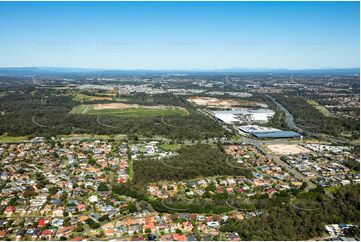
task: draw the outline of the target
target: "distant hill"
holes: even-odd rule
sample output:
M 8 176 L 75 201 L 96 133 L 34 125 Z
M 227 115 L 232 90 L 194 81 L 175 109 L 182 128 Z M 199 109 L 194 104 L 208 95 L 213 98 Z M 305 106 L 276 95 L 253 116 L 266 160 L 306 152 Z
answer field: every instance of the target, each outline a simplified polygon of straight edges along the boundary
M 54 67 L 7 67 L 1 68 L 0 66 L 0 75 L 20 76 L 43 75 L 55 76 L 64 75 L 110 75 L 114 76 L 119 75 L 152 75 L 175 74 L 184 74 L 188 75 L 197 74 L 203 75 L 210 74 L 245 74 L 249 73 L 272 74 L 311 74 L 330 75 L 334 74 L 339 75 L 360 75 L 360 68 L 336 68 L 314 69 L 301 69 L 297 70 L 287 69 L 255 68 L 236 68 L 220 69 L 206 70 L 196 69 L 178 70 L 174 69 L 152 70 L 145 70 L 141 69 L 137 70 L 105 69 L 87 68 Z

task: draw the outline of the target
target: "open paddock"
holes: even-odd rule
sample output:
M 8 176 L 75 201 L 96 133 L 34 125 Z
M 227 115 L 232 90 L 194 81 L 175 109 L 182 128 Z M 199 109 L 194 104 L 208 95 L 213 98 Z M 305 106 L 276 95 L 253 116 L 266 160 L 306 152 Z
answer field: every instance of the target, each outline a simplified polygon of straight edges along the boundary
M 111 101 L 111 100 L 116 101 L 126 101 L 126 99 L 124 98 L 117 98 L 110 95 L 102 96 L 88 95 L 80 93 L 77 93 L 73 98 L 73 100 L 81 102 L 92 101 L 100 101 L 104 100 Z
M 100 115 L 110 115 L 126 117 L 155 117 L 175 115 L 185 115 L 189 112 L 184 108 L 172 106 L 161 106 L 163 105 L 155 106 L 145 106 L 136 104 L 114 103 L 108 103 L 106 104 L 79 105 L 73 108 L 71 112 L 73 114 L 77 114 Z

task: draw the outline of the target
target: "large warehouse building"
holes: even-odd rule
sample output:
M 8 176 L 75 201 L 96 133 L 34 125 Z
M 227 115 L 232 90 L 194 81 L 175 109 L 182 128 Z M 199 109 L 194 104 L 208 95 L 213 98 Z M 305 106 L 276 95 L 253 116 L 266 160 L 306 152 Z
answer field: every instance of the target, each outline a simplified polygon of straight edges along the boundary
M 256 125 L 246 125 L 244 126 L 239 126 L 238 129 L 242 132 L 253 136 L 260 139 L 265 138 L 300 138 L 303 136 L 302 135 L 296 132 L 292 131 L 283 131 L 278 129 L 266 127 L 264 127 Z
M 274 116 L 274 111 L 273 111 L 269 109 L 239 109 L 237 110 L 229 110 L 215 111 L 211 111 L 215 117 L 225 123 L 230 124 L 251 123 L 255 122 L 256 123 L 264 123 L 268 122 L 270 118 Z

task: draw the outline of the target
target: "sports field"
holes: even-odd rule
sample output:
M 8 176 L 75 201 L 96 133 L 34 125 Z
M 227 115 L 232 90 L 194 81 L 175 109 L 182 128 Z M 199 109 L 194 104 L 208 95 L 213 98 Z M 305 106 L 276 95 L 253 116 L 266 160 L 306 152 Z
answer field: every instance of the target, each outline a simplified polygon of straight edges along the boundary
M 109 103 L 107 104 L 101 104 L 79 105 L 74 107 L 71 112 L 73 114 L 78 114 L 101 115 L 110 115 L 126 117 L 156 117 L 160 116 L 181 115 L 185 115 L 189 113 L 185 108 L 170 106 L 143 106 L 135 104 L 115 103 Z

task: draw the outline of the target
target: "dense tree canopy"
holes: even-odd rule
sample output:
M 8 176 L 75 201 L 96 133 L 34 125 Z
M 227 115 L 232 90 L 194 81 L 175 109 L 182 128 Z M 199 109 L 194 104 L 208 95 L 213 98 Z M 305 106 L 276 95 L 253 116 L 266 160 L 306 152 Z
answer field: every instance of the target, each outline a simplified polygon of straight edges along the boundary
M 328 117 L 324 115 L 318 110 L 314 107 L 307 103 L 306 99 L 302 97 L 296 96 L 292 93 L 288 95 L 282 94 L 273 94 L 272 96 L 280 103 L 291 112 L 295 119 L 295 122 L 304 129 L 311 132 L 328 134 L 336 137 L 341 135 L 349 133 L 353 135 L 353 137 L 358 138 L 359 136 L 359 122 L 356 120 L 344 119 L 342 118 Z
M 166 159 L 162 159 L 142 158 L 134 162 L 134 181 L 138 183 L 145 183 L 163 180 L 182 180 L 205 176 L 228 175 L 243 175 L 248 176 L 250 175 L 249 170 L 238 168 L 240 166 L 229 156 L 221 151 L 218 146 L 201 144 L 190 146 L 184 146 L 178 151 L 179 155 Z
M 280 196 L 276 196 L 267 202 L 262 204 L 265 211 L 263 215 L 246 220 L 241 221 L 231 220 L 222 226 L 222 231 L 235 231 L 239 233 L 242 239 L 247 240 L 305 240 L 322 235 L 325 231 L 325 224 L 344 223 L 352 223 L 359 226 L 360 210 L 359 212 L 360 204 L 359 184 L 343 187 L 336 192 L 331 197 L 324 192 L 316 191 L 310 193 L 316 193 L 313 200 L 310 200 L 311 197 L 306 195 L 307 199 L 301 199 L 300 202 L 295 201 L 291 202 L 290 194 L 285 197 Z

